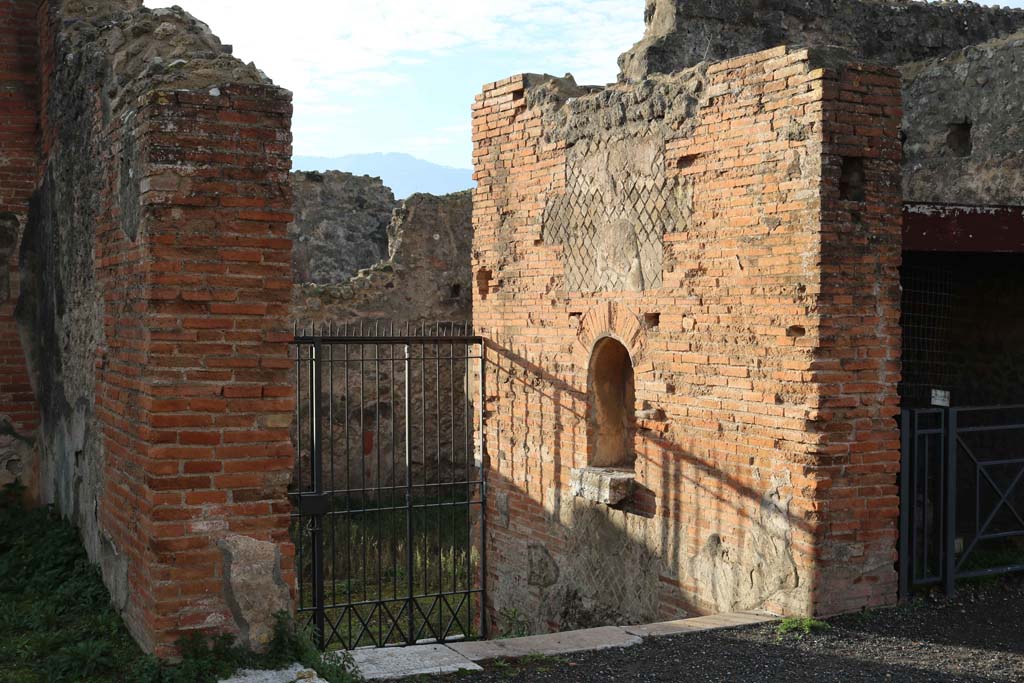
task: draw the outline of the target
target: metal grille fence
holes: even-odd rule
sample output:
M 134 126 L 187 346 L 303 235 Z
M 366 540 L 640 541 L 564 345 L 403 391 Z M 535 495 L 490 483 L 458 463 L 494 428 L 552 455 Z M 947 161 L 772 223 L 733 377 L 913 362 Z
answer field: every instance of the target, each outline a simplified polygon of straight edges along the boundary
M 903 334 L 901 397 L 902 405 L 909 407 L 922 407 L 930 405 L 932 389 L 951 390 L 957 370 L 957 348 L 955 330 L 959 294 L 956 272 L 948 263 L 931 258 L 917 258 L 912 254 L 905 254 L 901 275 L 902 292 L 901 323 Z
M 299 612 L 314 628 L 321 648 L 330 649 L 486 637 L 487 624 L 482 606 L 485 587 L 485 484 L 478 455 L 482 453 L 481 404 L 485 348 L 482 339 L 461 325 L 402 326 L 377 324 L 298 330 L 293 343 L 296 381 L 295 439 L 298 455 L 292 491 L 296 504 L 292 522 L 299 579 Z
M 1024 405 L 974 408 L 903 409 L 901 417 L 902 447 L 900 563 L 901 594 L 906 597 L 914 587 L 942 584 L 948 593 L 954 592 L 957 579 L 1024 571 Z

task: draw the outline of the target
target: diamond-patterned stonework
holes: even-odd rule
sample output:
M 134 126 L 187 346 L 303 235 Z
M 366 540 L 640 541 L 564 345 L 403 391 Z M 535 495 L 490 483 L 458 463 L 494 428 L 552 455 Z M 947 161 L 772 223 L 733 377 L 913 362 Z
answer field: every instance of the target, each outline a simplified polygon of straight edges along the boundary
M 652 135 L 642 139 L 585 140 L 578 143 L 568 152 L 565 193 L 549 199 L 546 206 L 542 234 L 545 243 L 564 246 L 561 258 L 565 268 L 566 286 L 569 291 L 637 291 L 660 287 L 662 280 L 664 234 L 682 229 L 689 212 L 689 187 L 676 179 L 666 177 L 663 138 Z

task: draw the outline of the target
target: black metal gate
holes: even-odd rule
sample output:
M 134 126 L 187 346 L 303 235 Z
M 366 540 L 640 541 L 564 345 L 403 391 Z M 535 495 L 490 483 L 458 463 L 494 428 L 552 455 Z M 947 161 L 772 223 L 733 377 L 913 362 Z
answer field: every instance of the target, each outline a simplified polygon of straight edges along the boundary
M 313 627 L 322 648 L 329 649 L 487 637 L 487 623 L 483 609 L 486 571 L 485 483 L 481 465 L 484 344 L 465 327 L 451 324 L 418 327 L 375 324 L 297 331 L 294 341 L 296 376 L 295 440 L 298 454 L 293 486 L 293 537 L 296 549 L 300 618 Z
M 1024 406 L 999 406 L 979 408 L 932 408 L 903 410 L 901 417 L 902 447 L 900 557 L 900 593 L 906 597 L 915 587 L 941 585 L 951 595 L 958 579 L 1024 571 Z

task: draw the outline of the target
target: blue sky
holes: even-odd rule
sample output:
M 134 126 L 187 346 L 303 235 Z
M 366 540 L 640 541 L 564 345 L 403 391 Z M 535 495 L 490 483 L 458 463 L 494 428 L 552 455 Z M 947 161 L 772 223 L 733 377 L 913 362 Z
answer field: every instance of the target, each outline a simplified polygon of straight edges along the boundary
M 618 55 L 642 37 L 644 0 L 287 0 L 172 0 L 211 27 L 223 42 L 234 45 L 236 57 L 254 62 L 276 82 L 294 92 L 294 154 L 329 157 L 372 152 L 404 152 L 445 166 L 471 167 L 470 104 L 482 85 L 520 72 L 573 73 L 580 84 L 602 84 L 616 80 Z M 144 0 L 149 7 L 172 4 L 167 0 Z M 1024 0 L 1003 0 L 1009 6 L 1024 7 Z
M 573 73 L 580 83 L 608 83 L 617 78 L 617 56 L 643 36 L 643 0 L 292 0 L 172 0 L 205 23 L 245 61 L 253 61 L 278 84 L 294 91 L 294 150 L 296 155 L 329 156 L 374 152 L 404 152 L 445 166 L 471 167 L 470 105 L 483 84 L 522 72 Z M 169 0 L 145 0 L 148 7 L 168 6 Z

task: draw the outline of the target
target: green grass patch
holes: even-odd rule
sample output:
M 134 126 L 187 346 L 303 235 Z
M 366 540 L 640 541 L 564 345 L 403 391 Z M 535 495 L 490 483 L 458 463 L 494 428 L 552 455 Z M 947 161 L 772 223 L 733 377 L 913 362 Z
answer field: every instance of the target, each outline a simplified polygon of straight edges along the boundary
M 213 683 L 243 668 L 283 668 L 297 661 L 313 669 L 332 683 L 348 683 L 355 680 L 348 657 L 325 664 L 306 633 L 300 631 L 286 614 L 279 616 L 273 641 L 266 653 L 258 655 L 236 645 L 231 637 L 209 639 L 197 636 L 178 641 L 183 661 L 173 665 L 143 653 L 129 634 L 121 618 L 113 608 L 97 568 L 89 562 L 75 529 L 47 508 L 27 510 L 20 503 L 20 493 L 10 487 L 0 492 L 0 683 Z
M 828 631 L 831 627 L 829 624 L 823 621 L 808 617 L 786 617 L 780 621 L 777 627 L 777 632 L 780 637 L 789 634 L 796 634 L 800 636 L 805 636 L 815 632 Z

